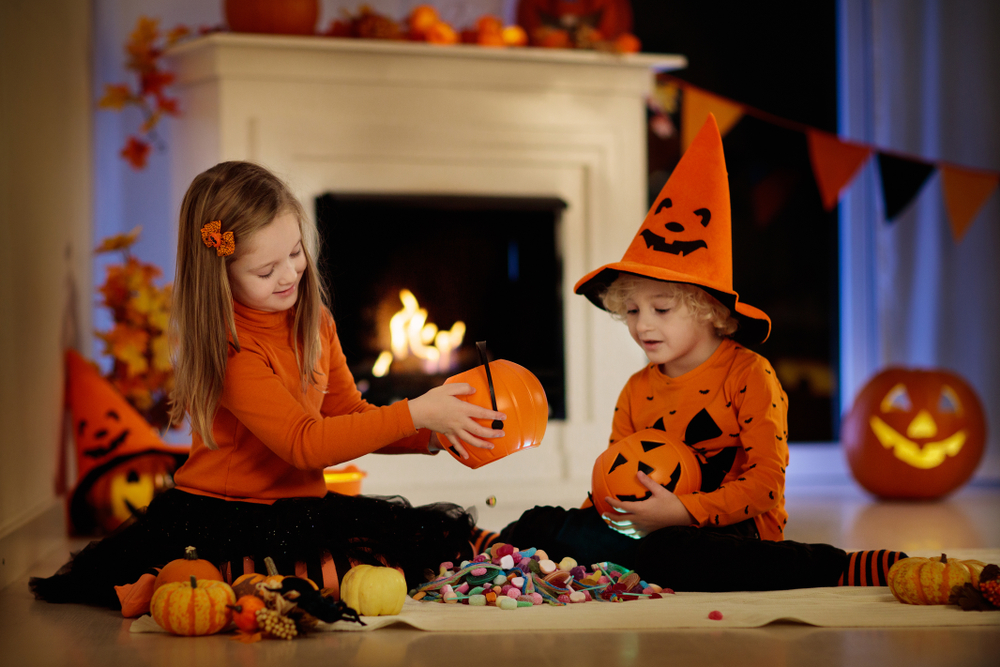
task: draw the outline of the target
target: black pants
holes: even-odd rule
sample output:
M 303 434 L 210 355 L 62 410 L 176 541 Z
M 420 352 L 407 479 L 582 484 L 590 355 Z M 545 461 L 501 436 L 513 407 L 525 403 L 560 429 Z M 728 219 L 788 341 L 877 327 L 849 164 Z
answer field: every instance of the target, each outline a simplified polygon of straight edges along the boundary
M 576 509 L 537 506 L 500 531 L 500 540 L 514 545 L 542 549 L 555 561 L 569 555 L 583 565 L 609 561 L 636 571 L 646 581 L 678 591 L 758 591 L 835 586 L 847 563 L 847 552 L 830 545 L 760 540 L 752 521 L 720 528 L 670 527 L 656 531 L 641 539 L 633 539 L 618 533 L 607 526 L 594 508 Z

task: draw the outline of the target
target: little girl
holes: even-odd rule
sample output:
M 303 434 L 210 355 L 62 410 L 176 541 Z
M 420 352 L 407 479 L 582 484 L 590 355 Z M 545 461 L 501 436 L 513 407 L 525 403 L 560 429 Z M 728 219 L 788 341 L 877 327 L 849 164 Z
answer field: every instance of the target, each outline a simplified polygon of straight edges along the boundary
M 447 503 L 414 508 L 403 498 L 350 497 L 326 492 L 322 469 L 371 453 L 436 453 L 432 431 L 444 436 L 464 457 L 469 456 L 461 443 L 490 449 L 486 438 L 503 437 L 503 432 L 478 423 L 507 417 L 457 398 L 474 392 L 471 386 L 459 383 L 440 386 L 413 400 L 378 408 L 362 399 L 344 357 L 312 252 L 313 229 L 302 207 L 284 183 L 263 167 L 245 162 L 224 162 L 197 176 L 186 193 L 181 210 L 171 325 L 175 355 L 175 384 L 171 397 L 174 422 L 189 416 L 194 437 L 189 459 L 175 474 L 176 487 L 154 498 L 145 512 L 102 541 L 92 542 L 54 576 L 29 582 L 37 597 L 55 602 L 81 602 L 116 607 L 120 603 L 114 587 L 130 583 L 183 554 L 186 546 L 195 546 L 200 557 L 217 564 L 230 579 L 251 571 L 263 571 L 264 558 L 270 556 L 283 574 L 303 574 L 324 587 L 335 587 L 350 566 L 362 562 L 402 567 L 410 586 L 425 581 L 425 569 L 437 569 L 442 561 L 470 558 L 474 521 L 462 508 Z

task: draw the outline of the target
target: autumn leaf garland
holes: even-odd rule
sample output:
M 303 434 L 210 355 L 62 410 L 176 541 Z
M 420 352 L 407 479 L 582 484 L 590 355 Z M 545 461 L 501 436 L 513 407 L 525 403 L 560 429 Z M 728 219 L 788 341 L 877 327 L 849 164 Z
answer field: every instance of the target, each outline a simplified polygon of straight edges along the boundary
M 105 93 L 98 103 L 100 108 L 119 111 L 129 106 L 138 107 L 142 113 L 144 120 L 137 133 L 129 136 L 120 154 L 135 170 L 144 169 L 153 145 L 162 150 L 163 146 L 156 132 L 157 125 L 164 115 L 176 116 L 180 114 L 176 98 L 167 96 L 165 90 L 174 80 L 174 74 L 161 68 L 160 59 L 165 49 L 191 34 L 190 29 L 180 25 L 165 33 L 160 33 L 159 20 L 141 16 L 124 48 L 127 56 L 126 68 L 136 74 L 137 82 L 134 88 L 127 83 L 105 84 Z
M 108 265 L 106 281 L 97 289 L 103 298 L 102 304 L 110 309 L 114 324 L 110 330 L 95 332 L 104 343 L 104 353 L 112 358 L 113 364 L 106 377 L 152 426 L 161 430 L 168 426 L 168 402 L 173 376 L 167 332 L 171 297 L 171 284 L 159 288 L 152 282 L 163 274 L 158 267 L 140 261 L 129 252 L 142 228 L 136 227 L 131 232 L 106 238 L 94 253 L 122 252 L 123 263 Z

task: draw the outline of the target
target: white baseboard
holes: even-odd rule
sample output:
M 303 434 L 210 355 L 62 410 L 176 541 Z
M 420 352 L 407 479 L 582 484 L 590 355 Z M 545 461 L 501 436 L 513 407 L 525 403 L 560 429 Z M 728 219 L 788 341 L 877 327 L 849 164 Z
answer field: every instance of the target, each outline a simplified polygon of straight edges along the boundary
M 67 542 L 67 532 L 64 505 L 61 498 L 54 498 L 35 511 L 32 515 L 21 521 L 0 538 L 0 589 L 22 579 L 33 565 L 57 549 L 66 548 Z

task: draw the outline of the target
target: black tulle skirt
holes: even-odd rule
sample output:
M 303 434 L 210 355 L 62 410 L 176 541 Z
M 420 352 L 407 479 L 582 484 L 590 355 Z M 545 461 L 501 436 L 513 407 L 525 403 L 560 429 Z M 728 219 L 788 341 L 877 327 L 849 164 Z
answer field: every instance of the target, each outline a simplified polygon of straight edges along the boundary
M 218 565 L 252 559 L 256 570 L 264 572 L 264 557 L 271 557 L 282 574 L 294 574 L 296 563 L 306 563 L 310 579 L 322 581 L 319 565 L 325 553 L 332 555 L 340 579 L 351 565 L 361 563 L 401 567 L 411 588 L 427 580 L 443 561 L 458 561 L 472 557 L 470 539 L 475 521 L 461 506 L 445 503 L 415 507 L 402 497 L 349 496 L 331 493 L 321 498 L 282 499 L 270 505 L 229 501 L 195 495 L 173 489 L 155 497 L 146 510 L 103 539 L 90 543 L 50 578 L 33 578 L 29 585 L 37 598 L 53 602 L 74 602 L 118 608 L 120 604 L 113 586 L 128 584 L 172 560 L 183 557 L 186 546 L 195 546 L 199 557 Z

